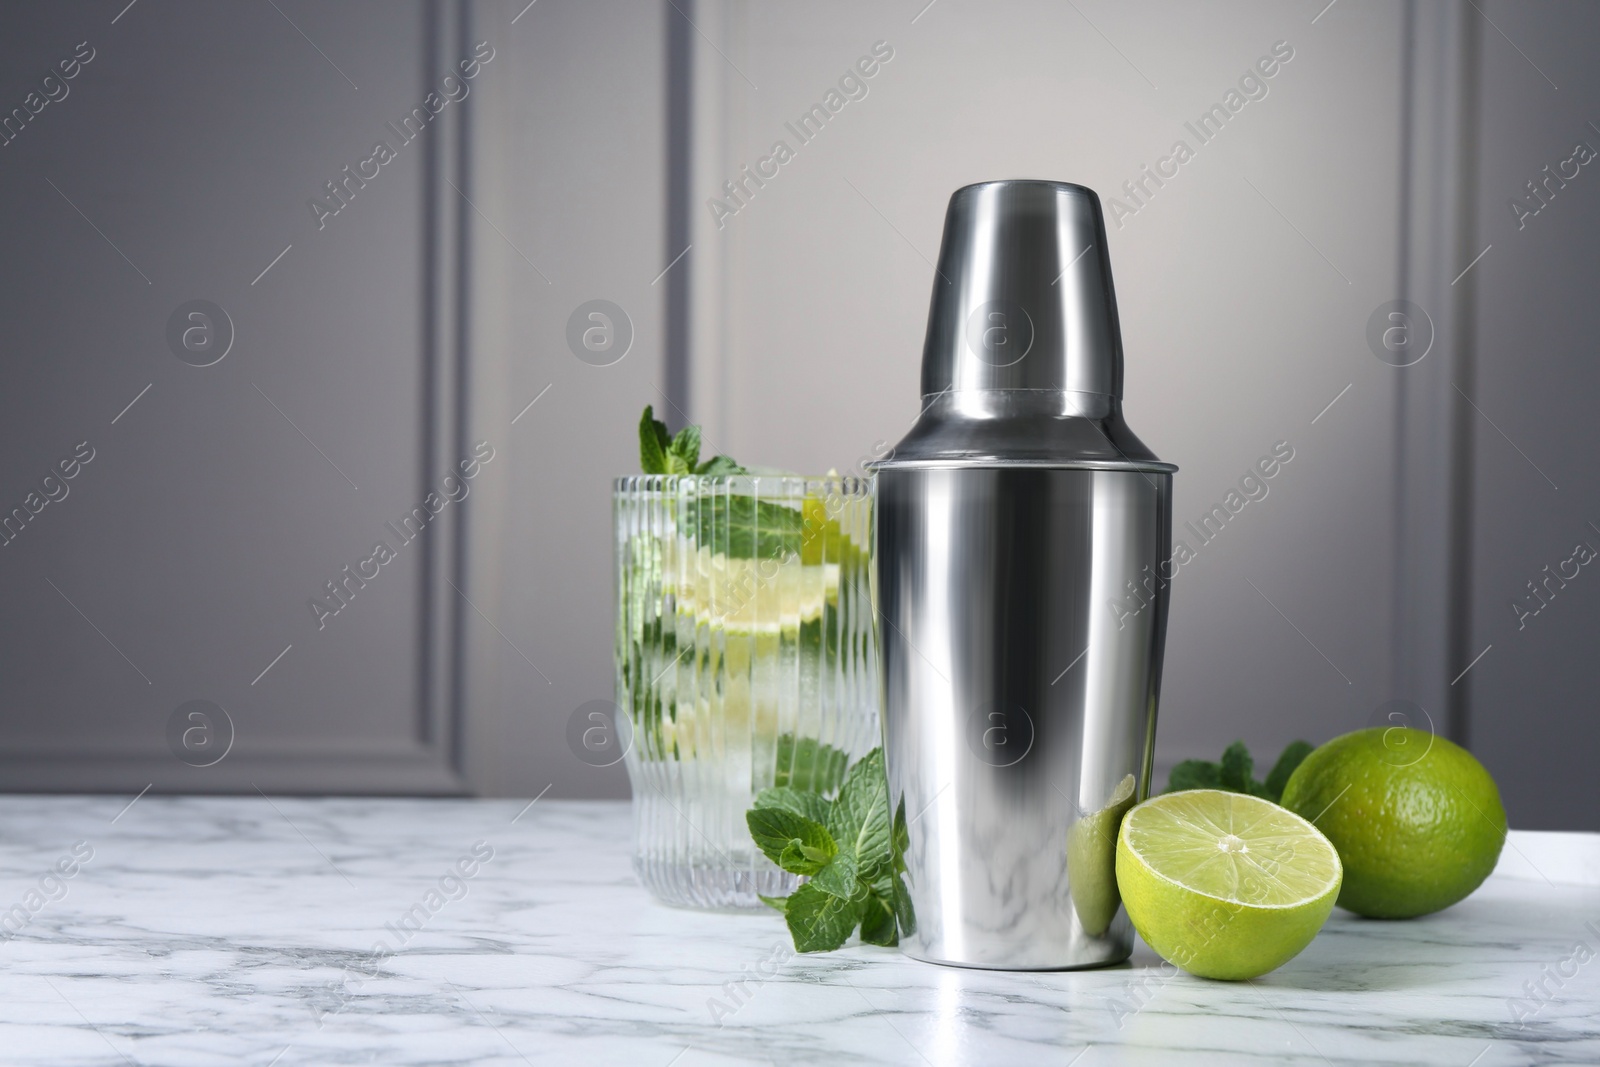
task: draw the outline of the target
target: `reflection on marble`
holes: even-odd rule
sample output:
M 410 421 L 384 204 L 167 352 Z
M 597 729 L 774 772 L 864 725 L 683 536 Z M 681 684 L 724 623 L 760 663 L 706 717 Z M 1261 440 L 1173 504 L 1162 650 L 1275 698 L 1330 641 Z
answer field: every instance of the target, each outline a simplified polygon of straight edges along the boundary
M 1256 983 L 1221 984 L 1169 972 L 1140 944 L 1131 966 L 1091 972 L 1015 974 L 936 968 L 869 945 L 820 956 L 794 956 L 776 914 L 704 914 L 656 905 L 630 874 L 626 804 L 539 801 L 514 821 L 525 801 L 145 797 L 118 816 L 128 798 L 0 797 L 0 907 L 18 932 L 0 945 L 0 1061 L 9 1064 L 617 1064 L 685 1067 L 715 1063 L 1164 1063 L 1432 1064 L 1483 1067 L 1515 1063 L 1600 1063 L 1600 837 L 1514 834 L 1500 872 L 1467 902 L 1432 917 L 1400 923 L 1366 921 L 1339 911 L 1306 953 Z M 81 841 L 93 854 L 67 878 L 59 866 Z

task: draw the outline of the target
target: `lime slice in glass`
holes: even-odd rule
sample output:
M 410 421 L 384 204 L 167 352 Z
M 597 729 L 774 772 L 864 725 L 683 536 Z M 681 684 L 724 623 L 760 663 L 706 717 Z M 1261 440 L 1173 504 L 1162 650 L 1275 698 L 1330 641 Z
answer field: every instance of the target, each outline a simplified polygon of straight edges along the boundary
M 1197 976 L 1233 980 L 1252 978 L 1281 966 L 1308 945 L 1329 916 L 1343 879 L 1340 860 L 1330 841 L 1307 820 L 1266 800 L 1249 795 L 1215 790 L 1191 790 L 1157 796 L 1135 807 L 1122 821 L 1117 843 L 1116 876 L 1124 905 L 1139 934 L 1162 957 Z

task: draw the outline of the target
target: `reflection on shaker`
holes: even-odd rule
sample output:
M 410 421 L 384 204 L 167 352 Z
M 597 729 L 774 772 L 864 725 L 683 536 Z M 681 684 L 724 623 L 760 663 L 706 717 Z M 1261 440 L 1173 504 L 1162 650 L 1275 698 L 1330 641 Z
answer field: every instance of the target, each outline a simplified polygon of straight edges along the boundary
M 1120 906 L 1121 900 L 1115 877 L 1115 855 L 1117 834 L 1123 817 L 1135 802 L 1136 776 L 1130 773 L 1123 778 L 1101 808 L 1078 818 L 1068 829 L 1066 857 L 1070 894 L 1074 908 L 1085 931 L 1094 937 L 1106 933 Z
M 905 879 L 908 874 L 905 857 L 906 850 L 909 845 L 909 830 L 906 817 L 905 800 L 902 796 L 896 809 L 891 828 L 892 882 L 892 899 L 900 936 L 907 937 L 915 933 L 916 929 L 915 913 Z

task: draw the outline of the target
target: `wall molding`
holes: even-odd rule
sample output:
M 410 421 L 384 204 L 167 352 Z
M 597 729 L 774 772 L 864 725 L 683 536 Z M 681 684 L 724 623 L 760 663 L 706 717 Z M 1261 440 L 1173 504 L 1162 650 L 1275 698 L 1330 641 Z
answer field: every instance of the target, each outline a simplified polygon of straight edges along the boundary
M 127 792 L 247 794 L 258 792 L 423 795 L 459 795 L 468 791 L 462 768 L 463 698 L 462 631 L 466 607 L 451 584 L 465 588 L 463 554 L 470 511 L 465 501 L 442 511 L 418 542 L 422 580 L 418 602 L 412 725 L 408 735 L 261 745 L 253 741 L 235 713 L 235 746 L 214 768 L 187 767 L 159 744 L 121 752 L 95 746 L 92 737 L 33 749 L 15 746 L 0 755 L 0 781 L 9 792 Z M 451 185 L 468 190 L 471 105 L 463 100 L 433 125 L 419 144 L 425 176 L 419 209 L 422 289 L 416 372 L 421 375 L 417 500 L 434 490 L 460 457 L 468 454 L 466 403 L 470 341 L 466 314 L 468 206 Z M 422 85 L 437 85 L 471 45 L 471 8 L 467 0 L 427 0 L 421 10 L 423 49 L 415 58 Z
M 1464 4 L 1423 4 L 1407 0 L 1403 15 L 1406 32 L 1401 158 L 1401 230 L 1398 250 L 1401 297 L 1423 308 L 1431 321 L 1434 343 L 1422 363 L 1394 370 L 1397 456 L 1394 489 L 1394 577 L 1391 607 L 1393 642 L 1391 693 L 1422 705 L 1438 732 L 1461 743 L 1469 737 L 1467 690 L 1450 684 L 1478 651 L 1465 648 L 1470 639 L 1471 423 L 1463 418 L 1460 390 L 1471 394 L 1474 362 L 1470 327 L 1474 277 L 1460 273 L 1482 249 L 1474 246 L 1473 224 L 1477 20 Z
M 469 97 L 427 146 L 427 178 L 424 184 L 424 270 L 422 458 L 422 493 L 430 492 L 469 451 L 470 258 L 472 111 Z M 446 509 L 448 520 L 426 546 L 422 587 L 420 647 L 418 651 L 418 740 L 461 784 L 464 701 L 463 633 L 467 608 L 460 590 L 467 587 L 465 554 L 472 511 L 464 499 L 461 507 Z M 472 6 L 464 0 L 430 0 L 426 11 L 431 24 L 425 85 L 437 85 L 471 45 Z

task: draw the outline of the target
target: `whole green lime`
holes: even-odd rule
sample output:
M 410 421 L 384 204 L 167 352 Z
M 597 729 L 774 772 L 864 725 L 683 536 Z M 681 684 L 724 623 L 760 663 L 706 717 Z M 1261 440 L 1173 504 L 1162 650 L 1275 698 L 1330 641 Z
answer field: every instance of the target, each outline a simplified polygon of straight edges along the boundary
M 1409 918 L 1443 909 L 1469 896 L 1493 871 L 1506 835 L 1507 820 L 1498 789 L 1486 769 L 1467 750 L 1427 732 L 1401 727 L 1374 727 L 1337 737 L 1310 753 L 1286 783 L 1281 804 L 1314 823 L 1336 847 L 1345 870 L 1337 905 L 1362 915 L 1377 918 Z

